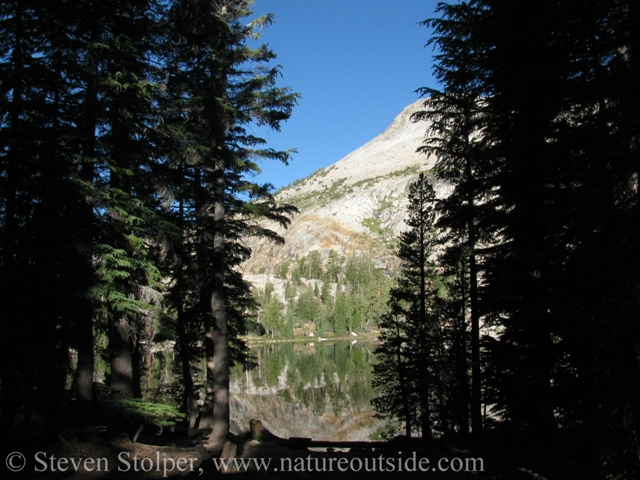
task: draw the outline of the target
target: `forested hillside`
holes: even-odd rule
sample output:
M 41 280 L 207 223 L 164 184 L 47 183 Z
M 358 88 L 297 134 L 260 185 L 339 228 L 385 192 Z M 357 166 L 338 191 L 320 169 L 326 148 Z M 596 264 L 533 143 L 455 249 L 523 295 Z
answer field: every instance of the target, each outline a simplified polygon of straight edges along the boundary
M 392 279 L 390 273 L 375 263 L 374 259 L 367 255 L 353 253 L 345 258 L 332 249 L 325 262 L 318 250 L 314 250 L 296 262 L 285 261 L 279 265 L 274 276 L 260 275 L 248 275 L 248 279 L 254 282 L 253 294 L 259 305 L 257 320 L 258 324 L 255 333 L 282 338 L 293 338 L 295 333 L 299 336 L 352 335 L 357 337 L 357 332 L 377 330 L 378 320 L 385 311 Z

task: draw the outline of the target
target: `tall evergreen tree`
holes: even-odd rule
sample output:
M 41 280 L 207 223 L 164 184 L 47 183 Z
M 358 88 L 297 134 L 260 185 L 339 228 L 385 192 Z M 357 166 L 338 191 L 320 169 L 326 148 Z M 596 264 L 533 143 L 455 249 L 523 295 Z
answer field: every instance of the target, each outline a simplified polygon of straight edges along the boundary
M 271 18 L 265 17 L 243 26 L 240 20 L 250 14 L 247 1 L 99 2 L 88 0 L 54 1 L 46 5 L 41 2 L 4 2 L 0 19 L 2 77 L 0 237 L 2 294 L 9 311 L 21 305 L 24 322 L 9 322 L 2 334 L 2 422 L 10 429 L 20 413 L 28 425 L 33 410 L 52 410 L 63 402 L 69 356 L 77 350 L 76 397 L 89 405 L 93 402 L 94 333 L 108 332 L 111 386 L 116 396 L 140 396 L 142 343 L 152 340 L 163 275 L 173 277 L 176 285 L 168 299 L 177 313 L 181 353 L 192 356 L 193 336 L 199 325 L 207 324 L 211 393 L 217 395 L 218 437 L 224 432 L 229 358 L 242 360 L 247 348 L 239 340 L 254 307 L 247 285 L 236 267 L 251 254 L 239 241 L 245 235 L 261 235 L 280 242 L 282 238 L 254 221 L 265 216 L 286 225 L 293 207 L 276 205 L 268 185 L 260 186 L 246 179 L 248 174 L 259 170 L 255 159 L 276 159 L 287 163 L 290 153 L 271 150 L 247 128 L 256 124 L 277 129 L 289 116 L 298 95 L 275 85 L 280 68 L 267 65 L 275 56 L 267 47 L 250 48 L 246 45 Z M 36 354 L 29 356 L 12 348 L 31 340 Z M 43 301 L 27 302 L 35 280 Z M 184 373 L 191 400 L 195 399 L 195 383 Z
M 619 391 L 616 399 L 604 393 L 635 382 L 639 371 L 637 357 L 630 355 L 637 336 L 629 307 L 636 302 L 637 262 L 637 183 L 637 113 L 628 114 L 638 98 L 633 86 L 638 71 L 635 62 L 637 8 L 629 2 L 596 0 L 585 2 L 512 2 L 474 0 L 440 8 L 444 16 L 431 23 L 439 34 L 436 72 L 443 84 L 442 92 L 432 92 L 436 114 L 452 114 L 438 141 L 454 138 L 465 140 L 461 130 L 471 124 L 471 139 L 482 148 L 464 152 L 457 143 L 439 142 L 444 154 L 471 162 L 471 176 L 461 175 L 462 169 L 441 172 L 460 187 L 472 178 L 478 237 L 482 250 L 480 303 L 486 324 L 496 326 L 501 334 L 487 342 L 490 354 L 487 369 L 487 394 L 501 418 L 524 430 L 555 437 L 558 428 L 582 428 L 590 445 L 599 445 L 603 455 L 612 436 L 623 432 L 635 452 L 638 444 L 629 433 L 638 420 L 636 402 Z M 443 219 L 463 218 L 471 203 L 462 196 Z M 614 382 L 608 374 L 618 372 Z M 624 331 L 625 341 L 616 335 Z
M 485 52 L 478 46 L 474 29 L 479 29 L 482 7 L 475 2 L 461 2 L 456 4 L 440 4 L 435 12 L 442 16 L 422 23 L 434 29 L 434 34 L 429 43 L 436 47 L 434 74 L 438 81 L 447 88 L 444 92 L 429 88 L 418 89 L 420 93 L 429 97 L 425 104 L 426 110 L 414 114 L 413 120 L 425 120 L 429 122 L 428 135 L 419 151 L 435 155 L 437 159 L 433 171 L 436 177 L 453 184 L 453 191 L 447 198 L 440 200 L 438 208 L 439 213 L 438 228 L 446 233 L 444 241 L 447 249 L 455 253 L 443 257 L 452 259 L 456 265 L 465 265 L 469 269 L 466 296 L 469 305 L 463 308 L 469 311 L 471 336 L 471 420 L 473 433 L 482 432 L 482 417 L 480 347 L 480 317 L 479 294 L 480 269 L 478 263 L 478 249 L 482 242 L 485 249 L 490 239 L 482 232 L 487 201 L 490 197 L 491 171 L 484 155 L 483 110 L 486 87 L 482 80 L 482 57 Z M 460 263 L 459 253 L 466 255 L 464 262 Z M 468 275 L 454 267 L 455 274 Z
M 390 391 L 385 391 L 384 380 L 376 380 L 377 384 L 382 387 L 383 392 L 374 403 L 383 414 L 400 415 L 404 418 L 407 434 L 411 435 L 412 425 L 420 426 L 423 438 L 428 439 L 432 437 L 432 419 L 434 390 L 436 386 L 435 363 L 439 348 L 439 313 L 435 307 L 436 289 L 435 285 L 436 277 L 434 258 L 436 245 L 434 221 L 435 192 L 423 173 L 409 188 L 407 231 L 400 234 L 400 244 L 397 255 L 401 261 L 401 271 L 396 287 L 391 290 L 390 313 L 382 317 L 381 324 L 383 342 L 377 353 L 385 366 L 400 375 L 397 383 L 393 382 L 389 386 Z M 407 390 L 406 378 L 414 378 L 413 388 Z M 389 375 L 377 367 L 376 374 L 378 378 Z M 403 406 L 399 412 L 395 410 L 397 405 Z
M 68 347 L 75 343 L 74 326 L 87 315 L 86 289 L 91 285 L 90 257 L 86 253 L 87 238 L 84 232 L 91 227 L 81 212 L 84 200 L 81 190 L 76 182 L 78 143 L 74 113 L 77 72 L 74 61 L 76 54 L 67 23 L 67 9 L 39 2 L 4 2 L 1 7 L 0 36 L 2 69 L 0 178 L 0 273 L 3 301 L 8 312 L 21 312 L 19 322 L 9 315 L 2 336 L 3 363 L 2 376 L 2 421 L 10 430 L 20 408 L 25 424 L 29 423 L 33 410 L 47 417 L 64 401 L 65 376 L 68 366 Z M 38 302 L 31 301 L 35 291 L 40 298 Z M 29 343 L 33 349 L 16 348 Z
M 170 57 L 167 84 L 171 95 L 167 110 L 176 120 L 174 133 L 190 154 L 188 159 L 180 159 L 177 170 L 189 172 L 187 187 L 186 198 L 193 210 L 194 226 L 188 233 L 193 236 L 200 273 L 200 304 L 204 306 L 209 297 L 209 310 L 201 312 L 204 325 L 207 362 L 207 402 L 213 414 L 209 447 L 215 450 L 222 447 L 229 430 L 229 304 L 225 283 L 229 278 L 229 241 L 239 234 L 259 231 L 245 222 L 240 230 L 229 220 L 242 215 L 256 216 L 264 213 L 286 224 L 286 213 L 292 209 L 278 209 L 266 190 L 244 180 L 247 174 L 258 170 L 255 158 L 273 159 L 286 162 L 291 154 L 261 147 L 265 141 L 249 133 L 247 126 L 253 122 L 277 129 L 280 123 L 288 118 L 298 96 L 287 89 L 274 86 L 279 73 L 279 68 L 261 66 L 274 58 L 274 54 L 265 46 L 251 49 L 246 42 L 257 37 L 257 29 L 271 22 L 271 16 L 264 17 L 245 25 L 240 21 L 251 13 L 246 2 L 230 0 L 215 1 L 186 0 L 175 2 L 170 14 L 175 51 Z M 239 199 L 240 194 L 263 200 L 251 203 Z M 262 229 L 261 234 L 278 237 Z
M 153 51 L 155 1 L 147 1 L 135 3 L 125 1 L 112 4 L 113 17 L 107 24 L 106 41 L 109 51 L 101 73 L 106 132 L 101 141 L 106 154 L 104 168 L 109 180 L 101 187 L 105 208 L 102 254 L 106 255 L 100 269 L 106 277 L 108 330 L 111 369 L 110 380 L 113 394 L 125 398 L 140 397 L 140 343 L 135 339 L 142 340 L 143 326 L 150 301 L 149 293 L 156 288 L 160 278 L 156 260 L 145 244 L 153 238 L 154 222 L 158 221 L 153 175 L 154 161 L 159 155 L 153 151 L 153 142 L 149 135 L 152 129 L 155 113 L 152 107 L 155 86 L 149 58 Z
M 412 354 L 407 338 L 408 327 L 405 315 L 399 303 L 395 302 L 390 305 L 390 311 L 381 317 L 379 324 L 381 345 L 375 351 L 377 360 L 374 366 L 374 378 L 372 383 L 376 394 L 372 401 L 378 416 L 383 418 L 390 417 L 404 422 L 405 435 L 411 438 L 418 413 L 418 400 L 416 378 Z

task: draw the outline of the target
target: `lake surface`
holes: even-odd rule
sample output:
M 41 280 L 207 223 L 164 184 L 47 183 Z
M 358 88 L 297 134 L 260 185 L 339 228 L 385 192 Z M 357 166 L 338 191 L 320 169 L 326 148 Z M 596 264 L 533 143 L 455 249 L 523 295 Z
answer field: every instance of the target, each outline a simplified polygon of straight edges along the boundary
M 258 364 L 253 370 L 245 371 L 240 367 L 233 368 L 231 379 L 231 406 L 232 430 L 237 433 L 246 431 L 252 418 L 261 420 L 264 426 L 280 437 L 309 437 L 315 440 L 370 440 L 379 437 L 383 424 L 372 416 L 376 413 L 370 404 L 374 394 L 371 384 L 375 344 L 342 342 L 286 343 L 255 346 L 251 350 Z
M 232 368 L 230 385 L 231 395 L 231 430 L 238 435 L 248 431 L 251 418 L 260 419 L 266 428 L 281 437 L 307 437 L 316 440 L 378 440 L 385 425 L 381 420 L 375 419 L 371 401 L 374 394 L 371 384 L 376 344 L 344 341 L 310 343 L 277 343 L 252 346 L 251 351 L 256 367 L 246 371 L 240 366 Z M 147 373 L 144 396 L 149 401 L 166 402 L 175 397 L 177 379 L 173 366 L 173 350 L 166 350 L 146 357 Z

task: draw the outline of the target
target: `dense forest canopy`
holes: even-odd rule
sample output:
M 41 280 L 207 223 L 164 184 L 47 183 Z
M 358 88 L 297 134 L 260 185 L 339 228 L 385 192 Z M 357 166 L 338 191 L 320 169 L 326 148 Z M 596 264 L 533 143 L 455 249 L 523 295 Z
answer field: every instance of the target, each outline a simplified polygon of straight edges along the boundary
M 636 392 L 640 374 L 639 288 L 640 194 L 640 7 L 637 2 L 620 0 L 540 1 L 471 0 L 439 4 L 436 17 L 423 22 L 436 32 L 430 42 L 435 51 L 434 72 L 441 88 L 422 88 L 426 108 L 414 118 L 430 122 L 422 151 L 438 156 L 433 175 L 454 185 L 451 196 L 434 203 L 439 216 L 434 227 L 441 244 L 437 268 L 447 287 L 444 297 L 425 292 L 431 311 L 419 339 L 407 332 L 416 324 L 414 315 L 391 309 L 396 314 L 385 321 L 384 360 L 401 374 L 418 367 L 414 380 L 430 382 L 430 426 L 446 435 L 456 432 L 477 436 L 490 430 L 516 432 L 547 445 L 579 445 L 583 460 L 595 477 L 630 478 L 638 475 L 640 400 Z M 387 383 L 380 410 L 405 421 L 409 435 L 411 422 L 422 422 L 423 436 L 425 415 L 418 396 L 426 393 L 417 386 Z M 440 332 L 436 347 L 425 341 L 433 330 Z M 415 364 L 415 355 L 429 355 L 431 364 Z M 396 302 L 406 301 L 399 290 L 391 292 Z M 427 273 L 412 281 L 414 290 Z M 377 372 L 382 380 L 388 372 Z
M 254 220 L 265 217 L 286 224 L 293 207 L 275 205 L 269 186 L 247 180 L 261 158 L 287 162 L 291 152 L 271 150 L 255 132 L 255 125 L 276 129 L 289 117 L 299 95 L 275 84 L 280 70 L 269 63 L 276 56 L 265 45 L 252 47 L 270 15 L 248 21 L 250 2 L 232 0 L 120 1 L 63 0 L 50 2 L 3 2 L 0 20 L 2 106 L 0 168 L 0 241 L 3 317 L 2 347 L 2 421 L 5 431 L 31 423 L 32 412 L 48 424 L 60 418 L 55 412 L 70 399 L 89 408 L 96 402 L 93 382 L 96 345 L 110 365 L 108 383 L 112 397 L 123 399 L 140 397 L 140 360 L 144 349 L 159 335 L 177 335 L 184 380 L 183 404 L 195 421 L 197 395 L 190 364 L 201 355 L 207 356 L 205 407 L 214 428 L 210 444 L 215 448 L 228 433 L 228 363 L 243 360 L 247 349 L 239 339 L 253 305 L 249 287 L 235 269 L 250 253 L 238 240 L 245 235 L 263 235 L 279 241 L 278 235 L 259 226 Z

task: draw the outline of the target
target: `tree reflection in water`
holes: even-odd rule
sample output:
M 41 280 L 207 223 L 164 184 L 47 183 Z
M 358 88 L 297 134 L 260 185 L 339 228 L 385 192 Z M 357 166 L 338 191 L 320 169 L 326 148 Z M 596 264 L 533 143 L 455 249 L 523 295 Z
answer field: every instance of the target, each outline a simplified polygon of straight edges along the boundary
M 304 344 L 294 343 L 269 344 L 253 347 L 252 352 L 258 365 L 250 371 L 245 371 L 240 367 L 234 367 L 231 377 L 232 407 L 231 413 L 233 429 L 239 434 L 247 429 L 251 418 L 258 418 L 275 434 L 283 437 L 300 436 L 316 439 L 351 440 L 370 440 L 380 427 L 378 419 L 373 418 L 374 412 L 371 406 L 373 391 L 371 386 L 374 345 L 364 343 L 334 342 Z
M 267 344 L 252 347 L 253 360 L 257 364 L 252 370 L 246 370 L 241 366 L 233 367 L 231 373 L 231 424 L 233 433 L 240 434 L 246 431 L 252 418 L 260 419 L 267 428 L 277 435 L 283 437 L 310 437 L 316 440 L 366 440 L 379 439 L 378 433 L 385 428 L 381 421 L 372 417 L 375 413 L 371 405 L 373 392 L 371 384 L 375 345 L 364 343 L 351 344 L 347 341 L 332 342 Z M 143 398 L 148 401 L 177 405 L 181 394 L 180 380 L 172 348 L 165 348 L 145 357 L 146 379 L 143 383 Z M 202 375 L 195 372 L 194 378 L 198 382 L 202 381 Z

